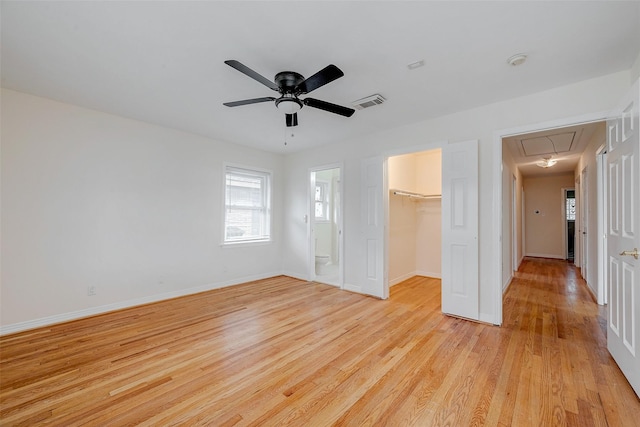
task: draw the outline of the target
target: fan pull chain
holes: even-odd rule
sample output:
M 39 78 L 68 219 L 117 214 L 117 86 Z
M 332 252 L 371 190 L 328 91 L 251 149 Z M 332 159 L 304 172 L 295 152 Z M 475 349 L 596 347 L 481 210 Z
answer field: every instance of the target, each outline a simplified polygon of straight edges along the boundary
M 287 139 L 287 135 L 288 131 L 285 129 L 284 140 L 284 146 L 287 146 L 288 144 Z M 294 133 L 291 133 L 291 138 L 295 137 L 294 136 Z

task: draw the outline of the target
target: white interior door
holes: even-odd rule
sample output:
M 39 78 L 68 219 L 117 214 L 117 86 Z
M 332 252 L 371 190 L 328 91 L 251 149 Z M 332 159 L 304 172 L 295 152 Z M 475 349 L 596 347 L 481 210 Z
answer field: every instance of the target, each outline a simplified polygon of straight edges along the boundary
M 385 285 L 384 274 L 385 270 L 384 265 L 384 209 L 384 160 L 382 156 L 378 156 L 362 160 L 361 168 L 362 172 L 361 179 L 361 220 L 362 248 L 364 252 L 362 259 L 363 263 L 361 270 L 361 289 L 356 289 L 350 287 L 347 289 L 379 297 L 384 299 L 388 298 L 388 289 Z
M 633 250 L 637 251 L 640 246 L 640 181 L 639 177 L 640 159 L 639 105 L 640 101 L 640 85 L 637 81 L 631 91 L 607 123 L 607 136 L 608 152 L 606 161 L 608 174 L 608 225 L 607 229 L 608 253 L 609 292 L 607 345 L 609 351 L 637 394 L 640 396 L 640 260 L 630 254 Z
M 444 145 L 442 149 L 442 307 L 443 313 L 472 319 L 479 320 L 478 240 L 478 145 L 477 140 Z

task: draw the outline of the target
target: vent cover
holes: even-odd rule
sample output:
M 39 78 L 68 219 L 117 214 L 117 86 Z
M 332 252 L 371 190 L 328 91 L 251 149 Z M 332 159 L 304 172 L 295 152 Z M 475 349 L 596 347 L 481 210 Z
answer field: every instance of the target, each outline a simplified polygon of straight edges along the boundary
M 375 94 L 352 102 L 352 106 L 357 109 L 360 110 L 378 105 L 379 105 L 385 102 L 385 98 L 379 94 Z

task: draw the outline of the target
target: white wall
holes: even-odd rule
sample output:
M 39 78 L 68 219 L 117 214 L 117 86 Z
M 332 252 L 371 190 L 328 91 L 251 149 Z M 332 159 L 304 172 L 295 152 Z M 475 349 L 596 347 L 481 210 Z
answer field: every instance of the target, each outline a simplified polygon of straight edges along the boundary
M 501 213 L 494 211 L 494 171 L 499 165 L 493 165 L 495 147 L 494 132 L 519 126 L 546 122 L 611 110 L 629 86 L 629 72 L 621 72 L 574 84 L 425 121 L 357 138 L 316 149 L 288 155 L 286 159 L 285 200 L 285 242 L 283 264 L 284 270 L 294 275 L 306 276 L 307 266 L 306 229 L 302 218 L 307 214 L 305 178 L 309 167 L 344 161 L 345 217 L 344 237 L 345 245 L 345 284 L 357 284 L 361 277 L 363 246 L 360 225 L 360 193 L 361 159 L 372 156 L 396 154 L 401 149 L 416 147 L 416 151 L 438 148 L 442 140 L 459 141 L 479 139 L 479 254 L 480 318 L 487 321 L 495 321 L 498 312 L 496 295 L 500 293 L 500 277 L 495 277 L 494 259 L 500 255 L 493 252 L 494 235 L 500 231 L 493 228 L 493 216 Z M 367 115 L 367 109 L 356 113 L 353 120 L 358 120 L 358 115 Z
M 586 206 L 588 223 L 587 222 L 586 233 L 587 245 L 587 262 L 586 271 L 582 272 L 590 289 L 597 295 L 598 260 L 597 253 L 598 236 L 597 229 L 598 220 L 597 209 L 597 173 L 596 154 L 599 148 L 604 145 L 606 138 L 606 126 L 603 121 L 594 132 L 589 141 L 583 153 L 575 170 L 575 175 L 581 177 L 583 169 L 587 168 L 587 196 L 588 206 Z
M 416 202 L 404 196 L 390 194 L 389 199 L 389 273 L 388 271 L 389 282 L 391 286 L 416 275 L 416 246 L 418 238 L 416 231 Z
M 388 161 L 388 185 L 389 189 L 406 191 L 411 192 L 417 192 L 416 184 L 416 156 L 412 153 L 408 154 L 390 157 Z
M 2 164 L 1 321 L 3 333 L 138 303 L 278 274 L 281 270 L 281 237 L 283 160 L 280 156 L 169 129 L 3 89 L 2 94 Z M 247 247 L 222 247 L 223 160 L 274 171 L 273 194 L 273 243 Z M 96 286 L 96 296 L 88 296 L 88 286 Z
M 441 195 L 442 189 L 442 150 L 438 149 L 415 154 L 416 162 L 416 192 L 426 195 Z
M 441 278 L 442 274 L 442 203 L 441 199 L 432 199 L 428 200 L 422 200 L 417 203 L 416 212 L 416 244 L 415 258 L 416 274 L 428 277 Z
M 574 173 L 566 173 L 555 175 L 532 177 L 525 177 L 524 182 L 526 211 L 525 212 L 526 256 L 566 259 L 566 244 L 564 239 L 566 224 L 563 189 L 574 188 Z
M 633 84 L 640 78 L 640 51 L 630 71 L 630 83 Z
M 479 258 L 480 320 L 493 321 L 498 310 L 495 296 L 501 280 L 494 273 L 494 244 L 494 213 L 495 131 L 611 110 L 630 85 L 630 72 L 622 72 L 381 132 L 286 156 L 283 161 L 280 156 L 2 89 L 2 165 L 1 320 L 3 333 L 15 326 L 25 327 L 95 312 L 280 273 L 306 278 L 309 271 L 309 248 L 305 215 L 309 215 L 308 172 L 312 167 L 343 162 L 344 204 L 345 283 L 356 285 L 362 276 L 363 243 L 360 226 L 360 191 L 361 161 L 364 157 L 439 148 L 443 141 L 479 140 Z M 273 245 L 221 248 L 222 164 L 223 160 L 274 170 Z M 96 286 L 97 296 L 87 297 L 88 285 Z M 352 121 L 368 111 L 359 111 Z
M 523 178 L 512 157 L 506 147 L 502 150 L 502 162 L 503 166 L 502 177 L 503 182 L 502 191 L 502 217 L 503 217 L 501 234 L 502 236 L 502 282 L 503 290 L 506 290 L 513 276 L 513 272 L 517 270 L 524 256 L 523 249 L 523 237 L 522 232 L 523 224 L 522 220 L 523 214 L 522 208 Z M 515 191 L 515 203 L 513 203 L 513 193 Z M 515 176 L 515 189 L 513 179 Z M 515 237 L 513 233 L 515 229 Z

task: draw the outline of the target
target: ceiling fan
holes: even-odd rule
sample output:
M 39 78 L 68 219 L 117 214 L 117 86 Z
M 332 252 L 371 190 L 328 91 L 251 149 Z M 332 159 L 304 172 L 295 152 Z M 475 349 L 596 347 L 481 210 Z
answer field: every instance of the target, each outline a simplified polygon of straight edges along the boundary
M 301 74 L 290 71 L 284 71 L 276 74 L 273 82 L 236 60 L 226 60 L 226 64 L 275 91 L 280 93 L 280 97 L 263 97 L 223 103 L 226 107 L 234 107 L 251 104 L 274 101 L 277 108 L 285 113 L 286 127 L 298 126 L 297 112 L 304 106 L 312 107 L 347 117 L 351 117 L 356 110 L 313 98 L 300 99 L 299 95 L 307 94 L 345 75 L 339 68 L 332 64 L 306 79 Z

